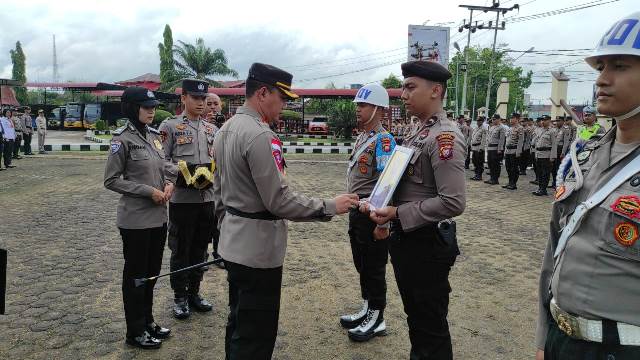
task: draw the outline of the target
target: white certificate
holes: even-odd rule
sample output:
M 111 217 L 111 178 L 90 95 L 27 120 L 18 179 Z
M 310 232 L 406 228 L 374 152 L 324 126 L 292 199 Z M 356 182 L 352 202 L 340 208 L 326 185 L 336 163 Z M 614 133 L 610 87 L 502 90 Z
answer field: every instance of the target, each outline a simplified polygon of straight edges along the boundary
M 373 210 L 384 207 L 388 204 L 403 174 L 409 163 L 414 151 L 413 149 L 401 146 L 396 146 L 392 154 L 376 184 L 369 199 L 370 210 Z

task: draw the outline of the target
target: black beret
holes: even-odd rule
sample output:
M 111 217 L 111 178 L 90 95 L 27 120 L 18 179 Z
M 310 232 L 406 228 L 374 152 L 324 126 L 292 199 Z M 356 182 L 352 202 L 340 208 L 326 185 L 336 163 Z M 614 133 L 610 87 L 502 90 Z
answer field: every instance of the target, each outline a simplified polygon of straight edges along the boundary
M 501 117 L 499 113 L 495 113 L 492 117 L 492 119 L 501 119 Z
M 153 92 L 143 87 L 136 86 L 132 86 L 125 89 L 121 97 L 121 102 L 126 103 L 130 103 L 148 107 L 156 106 L 160 103 L 156 98 Z
M 281 92 L 291 99 L 295 99 L 299 97 L 298 95 L 291 91 L 291 88 L 293 75 L 277 67 L 271 65 L 260 63 L 253 63 L 249 70 L 248 79 L 252 79 L 263 83 L 277 87 Z
M 482 116 L 478 116 L 476 119 L 476 121 L 483 121 L 486 119 Z
M 208 92 L 208 83 L 205 81 L 197 79 L 184 79 L 182 82 L 182 94 L 184 95 L 188 94 L 198 96 L 206 96 Z
M 543 122 L 545 120 L 551 120 L 551 117 L 548 115 L 543 115 L 542 118 Z
M 401 65 L 402 73 L 403 77 L 417 77 L 436 82 L 445 82 L 453 76 L 448 69 L 438 63 L 429 61 L 409 61 Z

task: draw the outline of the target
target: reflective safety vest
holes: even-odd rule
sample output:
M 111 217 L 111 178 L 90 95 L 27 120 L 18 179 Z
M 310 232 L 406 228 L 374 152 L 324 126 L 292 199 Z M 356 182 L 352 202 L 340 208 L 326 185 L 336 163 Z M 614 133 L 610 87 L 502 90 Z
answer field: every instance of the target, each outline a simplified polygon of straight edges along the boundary
M 583 125 L 580 130 L 579 133 L 579 137 L 584 140 L 588 140 L 592 137 L 597 133 L 601 126 L 600 124 L 596 123 L 595 122 L 592 126 L 588 127 Z

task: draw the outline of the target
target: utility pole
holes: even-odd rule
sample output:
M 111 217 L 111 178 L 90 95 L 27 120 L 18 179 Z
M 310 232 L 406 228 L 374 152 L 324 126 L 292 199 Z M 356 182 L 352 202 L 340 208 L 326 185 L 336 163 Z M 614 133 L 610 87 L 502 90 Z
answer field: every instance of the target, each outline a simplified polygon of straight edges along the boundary
M 59 81 L 58 65 L 57 60 L 57 55 L 55 38 L 55 34 L 53 34 L 53 82 L 56 83 Z
M 515 4 L 509 8 L 500 7 L 499 0 L 493 0 L 492 6 L 488 7 L 484 6 L 466 5 L 458 5 L 461 7 L 468 9 L 471 13 L 469 26 L 468 45 L 470 40 L 470 34 L 472 30 L 471 22 L 472 18 L 472 13 L 474 10 L 486 12 L 495 12 L 496 14 L 495 27 L 490 20 L 488 26 L 481 24 L 474 27 L 477 29 L 483 29 L 494 30 L 494 37 L 490 65 L 490 70 L 487 89 L 486 103 L 485 106 L 488 112 L 491 93 L 490 95 L 493 78 L 493 64 L 495 56 L 495 50 L 498 30 L 505 30 L 505 24 L 504 20 L 501 25 L 499 21 L 500 17 L 500 14 L 504 15 L 509 11 L 516 9 L 519 9 L 519 5 Z M 463 104 L 466 100 L 464 94 L 463 96 Z

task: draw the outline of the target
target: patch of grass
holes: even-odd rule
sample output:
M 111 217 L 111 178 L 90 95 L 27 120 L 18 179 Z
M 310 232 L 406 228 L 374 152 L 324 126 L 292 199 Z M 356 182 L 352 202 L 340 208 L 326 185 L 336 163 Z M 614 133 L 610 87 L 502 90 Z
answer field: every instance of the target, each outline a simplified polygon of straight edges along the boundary
M 97 138 L 108 140 L 111 140 L 112 136 L 112 135 L 108 134 L 110 135 L 95 135 L 96 139 Z
M 326 139 L 313 138 L 303 137 L 283 137 L 282 136 L 281 141 L 285 142 L 297 142 L 320 143 L 333 143 L 331 142 L 338 143 L 353 142 L 354 140 L 353 139 L 349 139 L 329 137 Z

